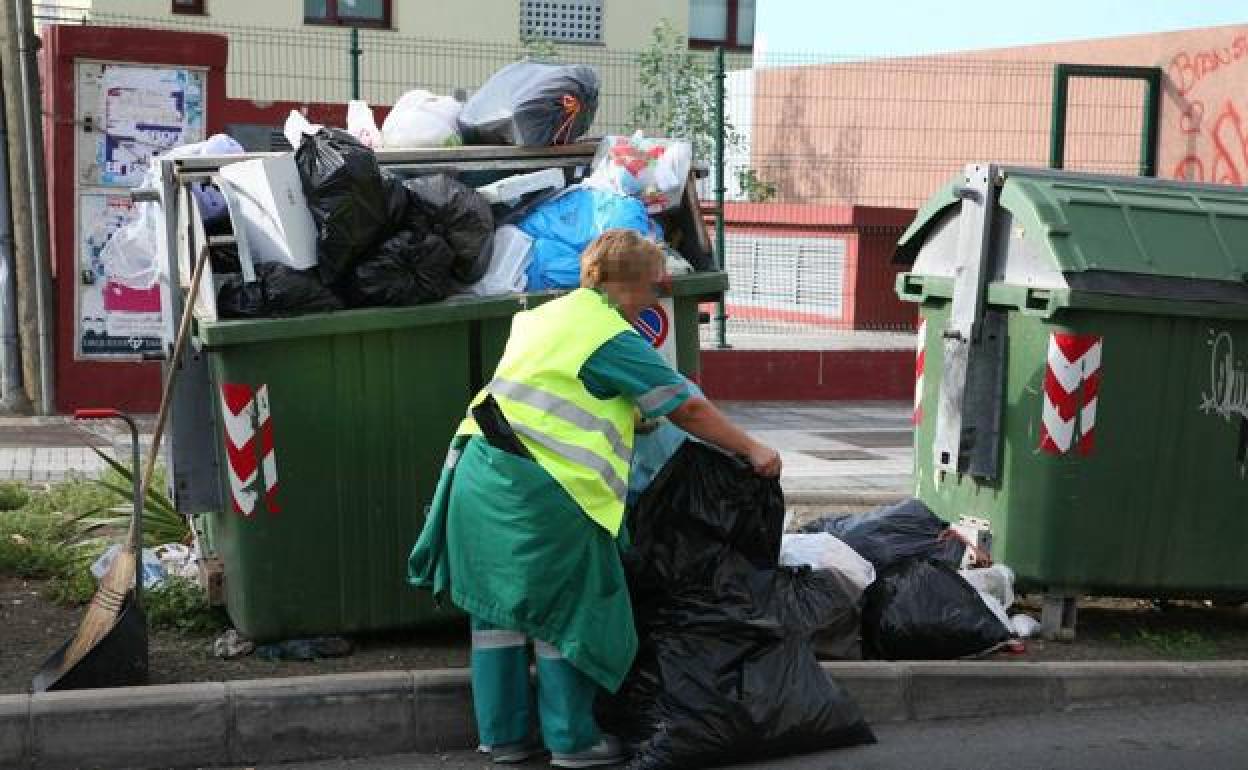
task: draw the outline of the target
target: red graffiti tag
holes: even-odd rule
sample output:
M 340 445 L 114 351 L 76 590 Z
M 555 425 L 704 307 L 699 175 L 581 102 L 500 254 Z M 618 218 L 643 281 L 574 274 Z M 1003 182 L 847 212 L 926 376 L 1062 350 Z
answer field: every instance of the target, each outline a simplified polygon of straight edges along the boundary
M 1227 46 L 1194 52 L 1179 52 L 1172 58 L 1168 67 L 1168 74 L 1178 88 L 1180 95 L 1186 95 L 1202 80 L 1219 69 L 1248 57 L 1248 34 L 1239 34 Z
M 1215 149 L 1211 181 L 1222 184 L 1242 184 L 1248 165 L 1248 135 L 1245 131 L 1242 118 L 1238 110 L 1232 102 L 1227 101 L 1212 130 L 1212 139 Z
M 1190 181 L 1242 185 L 1248 177 L 1248 127 L 1239 109 L 1232 101 L 1228 100 L 1224 104 L 1215 121 L 1209 134 L 1213 150 L 1210 164 L 1197 153 L 1189 153 L 1176 164 L 1172 174 L 1174 178 Z

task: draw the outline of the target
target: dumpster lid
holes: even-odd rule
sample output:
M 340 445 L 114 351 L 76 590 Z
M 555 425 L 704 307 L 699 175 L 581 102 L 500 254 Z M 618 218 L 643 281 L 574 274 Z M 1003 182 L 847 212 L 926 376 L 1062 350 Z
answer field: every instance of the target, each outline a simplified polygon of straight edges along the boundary
M 1248 190 L 1239 187 L 1196 184 L 1136 177 L 1121 177 L 1016 167 L 1002 167 L 998 205 L 1010 213 L 1014 230 L 1026 233 L 1038 252 L 1060 274 L 1101 272 L 1241 283 L 1248 279 L 1248 228 Z M 912 262 L 935 227 L 944 221 L 959 200 L 955 191 L 962 181 L 960 176 L 927 200 L 897 244 L 897 261 Z

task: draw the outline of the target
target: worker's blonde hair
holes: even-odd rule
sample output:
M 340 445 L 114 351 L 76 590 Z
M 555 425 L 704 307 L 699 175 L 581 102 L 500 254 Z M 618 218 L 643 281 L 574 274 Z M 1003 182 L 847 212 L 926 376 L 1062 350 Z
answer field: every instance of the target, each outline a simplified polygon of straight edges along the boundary
M 635 231 L 627 229 L 612 229 L 604 232 L 589 245 L 581 256 L 580 281 L 582 287 L 595 288 L 607 281 L 615 282 L 648 281 L 654 280 L 664 262 L 664 254 L 657 244 L 645 238 Z

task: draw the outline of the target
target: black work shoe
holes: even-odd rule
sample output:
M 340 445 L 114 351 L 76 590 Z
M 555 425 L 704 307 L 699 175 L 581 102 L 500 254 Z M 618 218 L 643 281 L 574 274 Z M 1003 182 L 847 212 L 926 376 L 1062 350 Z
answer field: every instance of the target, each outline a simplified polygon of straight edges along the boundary
M 552 754 L 551 766 L 565 768 L 586 768 L 618 764 L 628 759 L 628 752 L 622 743 L 614 736 L 604 735 L 598 743 L 585 751 L 565 754 L 556 752 Z

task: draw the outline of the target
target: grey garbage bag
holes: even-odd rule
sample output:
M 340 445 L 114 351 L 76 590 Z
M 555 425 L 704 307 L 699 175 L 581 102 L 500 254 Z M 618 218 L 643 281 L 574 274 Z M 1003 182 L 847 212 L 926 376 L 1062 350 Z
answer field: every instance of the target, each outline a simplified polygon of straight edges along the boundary
M 466 144 L 499 144 L 525 146 L 545 146 L 572 142 L 582 136 L 592 124 L 598 103 L 599 80 L 594 68 L 583 65 L 550 64 L 531 61 L 523 61 L 510 64 L 497 71 L 467 101 L 458 118 L 459 129 Z

